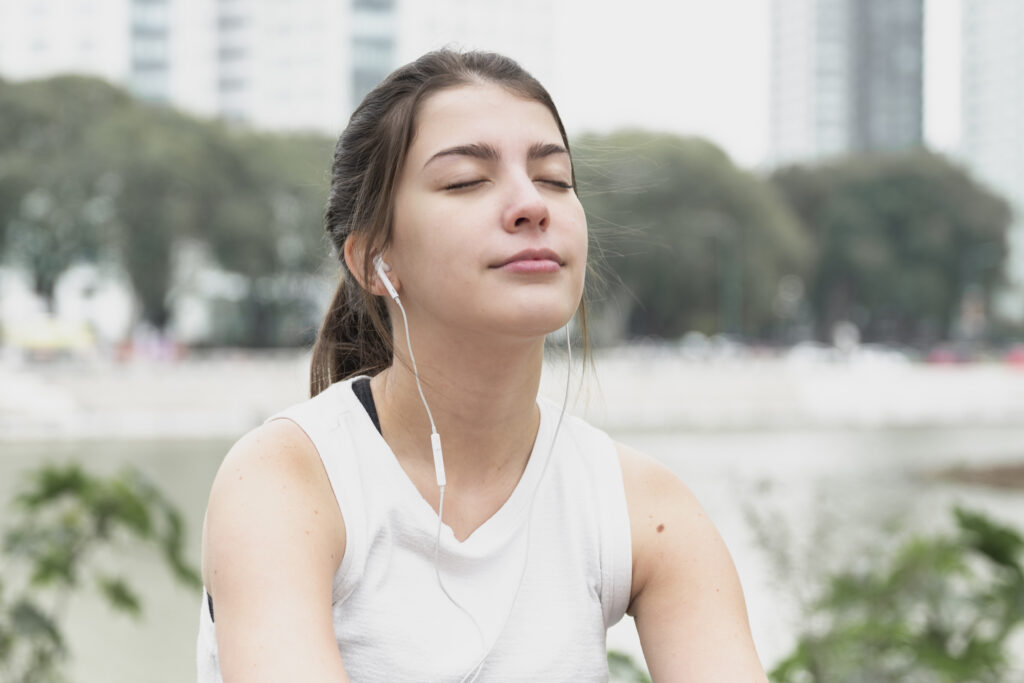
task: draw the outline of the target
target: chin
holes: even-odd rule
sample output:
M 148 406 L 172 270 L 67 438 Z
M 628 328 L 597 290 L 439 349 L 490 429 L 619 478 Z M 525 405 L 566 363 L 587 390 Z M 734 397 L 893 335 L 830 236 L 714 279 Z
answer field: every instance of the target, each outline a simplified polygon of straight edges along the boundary
M 519 337 L 528 338 L 542 338 L 563 328 L 572 318 L 576 311 L 576 305 L 571 308 L 565 306 L 553 307 L 536 306 L 518 313 L 502 320 L 501 329 L 508 334 Z
M 523 288 L 517 291 L 506 290 L 463 300 L 437 311 L 449 330 L 457 329 L 521 341 L 540 339 L 563 328 L 573 317 L 578 309 L 582 293 L 552 288 Z

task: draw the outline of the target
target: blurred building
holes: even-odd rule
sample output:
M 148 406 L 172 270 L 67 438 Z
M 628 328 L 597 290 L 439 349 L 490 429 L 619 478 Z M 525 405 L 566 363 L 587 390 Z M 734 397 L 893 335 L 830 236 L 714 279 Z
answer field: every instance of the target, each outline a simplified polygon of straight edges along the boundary
M 93 74 L 123 84 L 128 76 L 129 33 L 125 30 L 111 30 L 111 27 L 128 27 L 129 5 L 127 0 L 6 0 L 0 3 L 0 76 L 14 80 L 40 78 L 59 73 L 74 72 Z
M 775 164 L 814 160 L 855 151 L 910 148 L 923 143 L 923 0 L 772 0 L 771 109 L 771 161 Z
M 575 57 L 566 53 L 566 31 L 579 31 L 579 17 L 572 15 L 570 3 L 545 0 L 433 0 L 429 3 L 418 0 L 400 0 L 398 63 L 408 62 L 431 50 L 446 46 L 467 49 L 485 49 L 505 54 L 515 59 L 550 89 L 554 91 L 563 69 L 561 60 Z M 572 67 L 578 70 L 581 64 L 574 62 Z
M 181 108 L 192 113 L 273 130 L 314 130 L 336 134 L 344 125 L 353 103 L 396 66 L 396 0 L 298 0 L 286 3 L 275 0 L 24 0 L 0 3 L 0 76 L 18 81 L 71 72 L 98 76 L 123 86 L 144 99 Z
M 1015 213 L 1015 220 L 1010 233 L 1010 254 L 1008 271 L 1011 287 L 1001 302 L 1001 315 L 1024 322 L 1024 4 L 1018 0 L 986 0 L 982 2 L 965 2 L 962 6 L 962 102 L 961 159 L 978 178 L 1010 201 Z
M 138 96 L 149 101 L 178 107 L 199 115 L 213 116 L 218 113 L 210 72 L 210 60 L 216 49 L 216 38 L 213 9 L 211 2 L 200 0 L 106 0 L 114 5 L 124 3 L 128 5 L 127 37 L 127 80 L 118 81 Z M 107 27 L 107 34 L 114 34 L 118 26 Z
M 395 0 L 353 0 L 351 63 L 351 79 L 350 106 L 353 110 L 367 93 L 388 75 L 399 63 L 397 55 L 399 36 L 399 18 Z
M 349 107 L 350 69 L 351 2 L 331 0 L 306 0 L 284 3 L 273 0 L 216 0 L 216 57 L 210 71 L 216 75 L 217 113 L 229 120 L 269 129 L 307 129 L 336 133 L 343 127 Z

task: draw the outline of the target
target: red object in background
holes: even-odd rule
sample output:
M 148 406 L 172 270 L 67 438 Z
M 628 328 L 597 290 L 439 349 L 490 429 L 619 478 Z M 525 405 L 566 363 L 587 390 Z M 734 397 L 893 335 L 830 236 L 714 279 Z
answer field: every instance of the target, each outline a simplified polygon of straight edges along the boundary
M 1024 344 L 1012 347 L 1006 354 L 1005 362 L 1010 365 L 1024 369 Z

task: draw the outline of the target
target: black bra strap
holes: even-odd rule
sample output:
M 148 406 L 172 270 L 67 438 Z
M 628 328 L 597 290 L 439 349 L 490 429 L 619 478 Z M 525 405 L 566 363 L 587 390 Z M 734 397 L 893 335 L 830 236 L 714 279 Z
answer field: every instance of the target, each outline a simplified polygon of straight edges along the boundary
M 352 389 L 371 419 L 378 432 L 382 433 L 381 427 L 371 390 L 369 378 L 361 378 L 352 383 Z

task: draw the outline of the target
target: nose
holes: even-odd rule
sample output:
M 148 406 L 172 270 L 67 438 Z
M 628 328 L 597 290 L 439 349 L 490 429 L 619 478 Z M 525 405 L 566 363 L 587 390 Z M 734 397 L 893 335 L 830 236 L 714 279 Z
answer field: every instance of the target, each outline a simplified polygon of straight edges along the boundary
M 509 201 L 504 211 L 503 220 L 504 229 L 509 232 L 516 232 L 526 229 L 535 229 L 546 230 L 550 220 L 548 206 L 546 201 L 530 178 L 524 177 L 516 179 L 513 183 Z

